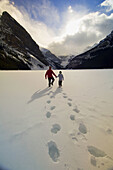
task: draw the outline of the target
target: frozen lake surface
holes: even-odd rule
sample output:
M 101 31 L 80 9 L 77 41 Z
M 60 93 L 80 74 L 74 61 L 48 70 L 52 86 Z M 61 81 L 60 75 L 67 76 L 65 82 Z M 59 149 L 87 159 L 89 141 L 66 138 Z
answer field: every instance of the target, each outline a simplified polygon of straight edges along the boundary
M 44 77 L 45 71 L 1 71 L 0 74 L 0 168 L 3 170 L 113 170 L 113 70 L 63 70 L 64 80 L 62 88 L 58 88 L 58 80 L 56 79 L 53 87 L 48 88 L 48 84 Z M 58 75 L 59 71 L 55 69 L 55 73 Z

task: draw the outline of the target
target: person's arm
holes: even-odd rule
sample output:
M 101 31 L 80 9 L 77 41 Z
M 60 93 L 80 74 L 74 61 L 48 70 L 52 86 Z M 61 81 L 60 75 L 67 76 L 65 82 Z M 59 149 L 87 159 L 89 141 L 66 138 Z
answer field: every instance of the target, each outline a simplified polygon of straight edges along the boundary
M 47 70 L 45 74 L 45 80 L 47 78 L 48 72 Z
M 62 78 L 64 81 L 64 76 L 62 74 Z
M 58 79 L 59 75 L 59 73 L 57 77 Z
M 56 74 L 52 71 L 52 74 L 57 78 Z

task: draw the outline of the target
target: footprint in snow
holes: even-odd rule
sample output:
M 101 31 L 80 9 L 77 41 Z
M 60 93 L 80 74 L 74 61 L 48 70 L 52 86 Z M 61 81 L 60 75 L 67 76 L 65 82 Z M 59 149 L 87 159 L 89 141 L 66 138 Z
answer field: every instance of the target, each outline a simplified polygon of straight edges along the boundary
M 71 138 L 75 144 L 79 141 L 78 140 L 75 133 L 71 133 L 69 134 Z
M 112 130 L 109 128 L 106 130 L 107 134 L 112 134 Z
M 53 110 L 57 107 L 55 106 L 51 106 L 51 108 L 49 109 Z
M 80 123 L 79 126 L 79 131 L 84 134 L 88 133 L 87 132 L 87 129 L 85 125 L 82 123 Z
M 48 141 L 48 152 L 50 157 L 54 162 L 58 162 L 58 159 L 60 155 L 60 152 L 58 148 L 57 147 L 56 143 L 54 141 L 50 141 L 49 143 Z
M 51 91 L 47 94 L 49 95 L 54 92 Z
M 88 151 L 91 155 L 90 162 L 92 165 L 96 167 L 97 163 L 97 159 L 100 158 L 104 158 L 105 157 L 111 160 L 112 160 L 112 158 L 108 156 L 107 155 L 105 152 L 93 146 L 87 146 Z M 104 162 L 101 162 L 101 166 L 104 166 Z M 108 170 L 113 170 L 112 166 L 111 168 L 106 169 Z M 97 167 L 100 168 L 100 166 Z
M 68 104 L 71 108 L 72 104 L 72 103 L 68 102 Z
M 50 104 L 51 102 L 51 100 L 48 100 L 47 103 Z
M 54 124 L 51 130 L 51 132 L 55 134 L 59 131 L 60 131 L 61 128 L 59 124 Z
M 63 98 L 67 98 L 66 94 L 65 96 L 64 94 Z
M 103 151 L 93 146 L 89 146 L 87 147 L 90 154 L 96 157 L 105 157 L 106 155 L 107 154 Z
M 75 115 L 70 115 L 70 119 L 73 120 L 75 120 Z
M 50 118 L 51 117 L 51 113 L 49 112 L 47 112 L 46 115 L 47 118 Z
M 72 99 L 70 98 L 68 98 L 68 101 L 72 101 Z
M 56 98 L 54 96 L 50 96 L 50 98 Z
M 90 161 L 91 164 L 96 167 L 97 163 L 97 162 L 94 156 L 91 156 Z
M 74 112 L 79 113 L 80 112 L 78 108 L 77 109 L 77 105 L 76 108 L 73 109 Z

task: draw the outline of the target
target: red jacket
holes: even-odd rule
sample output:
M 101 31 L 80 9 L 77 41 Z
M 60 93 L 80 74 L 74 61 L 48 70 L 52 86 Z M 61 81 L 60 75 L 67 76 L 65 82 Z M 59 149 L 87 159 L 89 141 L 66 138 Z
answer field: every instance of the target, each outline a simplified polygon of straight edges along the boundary
M 46 71 L 45 78 L 49 77 L 47 78 L 49 78 L 53 77 L 53 74 L 56 78 L 57 77 L 54 72 L 50 69 Z

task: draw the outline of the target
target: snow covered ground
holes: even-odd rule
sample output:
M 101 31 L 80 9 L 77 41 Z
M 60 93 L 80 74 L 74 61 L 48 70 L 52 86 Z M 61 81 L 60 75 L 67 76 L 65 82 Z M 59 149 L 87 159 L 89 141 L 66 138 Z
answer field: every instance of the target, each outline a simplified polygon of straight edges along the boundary
M 44 78 L 45 71 L 1 71 L 0 74 L 0 168 L 3 170 L 113 170 L 113 70 L 82 70 L 78 71 L 74 70 L 67 70 L 63 72 L 65 80 L 64 80 L 62 88 L 58 88 L 58 82 L 57 78 L 52 88 L 48 88 L 47 82 Z M 55 73 L 58 74 L 59 70 L 55 70 Z

